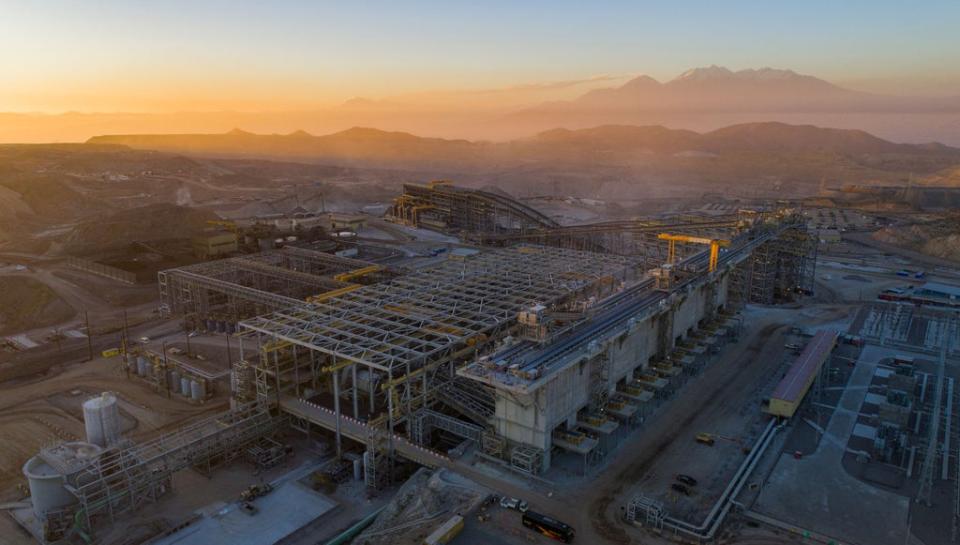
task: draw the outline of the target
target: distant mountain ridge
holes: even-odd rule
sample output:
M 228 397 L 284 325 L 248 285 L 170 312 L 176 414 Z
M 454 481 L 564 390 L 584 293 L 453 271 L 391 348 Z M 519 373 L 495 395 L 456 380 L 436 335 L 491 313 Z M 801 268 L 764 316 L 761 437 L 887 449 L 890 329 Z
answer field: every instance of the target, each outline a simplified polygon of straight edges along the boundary
M 825 80 L 783 69 L 767 68 L 734 71 L 714 65 L 689 70 L 664 83 L 645 75 L 639 76 L 618 87 L 592 90 L 574 100 L 549 103 L 522 110 L 515 115 L 520 118 L 547 113 L 557 114 L 582 113 L 673 111 L 692 112 L 823 112 L 846 111 L 852 112 L 873 111 L 881 112 L 960 111 L 960 97 L 923 98 L 880 95 L 845 89 Z
M 824 180 L 836 185 L 859 184 L 897 185 L 914 179 L 917 184 L 957 185 L 955 173 L 960 166 L 960 149 L 937 144 L 901 144 L 882 139 L 863 131 L 769 122 L 733 125 L 706 133 L 660 126 L 606 125 L 582 129 L 553 129 L 503 143 L 420 137 L 409 133 L 358 127 L 319 137 L 301 133 L 258 135 L 239 131 L 223 134 L 151 135 L 116 135 L 91 138 L 89 143 L 126 145 L 131 147 L 212 157 L 240 157 L 317 163 L 332 166 L 406 171 L 416 179 L 432 177 L 471 181 L 478 187 L 494 183 L 498 186 L 520 188 L 533 194 L 552 191 L 615 198 L 641 195 L 674 195 L 692 191 L 734 192 L 775 187 L 778 196 L 814 193 Z M 403 179 L 405 174 L 398 172 L 393 177 Z
M 705 133 L 655 126 L 606 125 L 585 129 L 551 129 L 528 138 L 499 143 L 420 137 L 409 133 L 357 127 L 328 135 L 316 136 L 300 131 L 285 135 L 259 135 L 236 129 L 224 134 L 107 135 L 90 138 L 88 144 L 120 144 L 134 148 L 185 153 L 330 160 L 346 163 L 367 162 L 397 166 L 407 163 L 428 164 L 464 164 L 492 160 L 551 158 L 564 161 L 572 147 L 580 151 L 603 151 L 618 154 L 642 153 L 671 154 L 688 151 L 719 153 L 826 153 L 849 155 L 876 154 L 903 154 L 960 156 L 960 149 L 935 144 L 900 144 L 881 139 L 863 131 L 768 122 L 735 125 Z

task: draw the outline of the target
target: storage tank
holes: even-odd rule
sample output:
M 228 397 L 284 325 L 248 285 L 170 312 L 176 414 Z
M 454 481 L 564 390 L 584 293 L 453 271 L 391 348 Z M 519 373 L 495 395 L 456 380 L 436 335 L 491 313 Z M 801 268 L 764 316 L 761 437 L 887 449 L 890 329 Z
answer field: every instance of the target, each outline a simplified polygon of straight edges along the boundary
M 191 381 L 191 398 L 196 401 L 204 400 L 205 394 L 205 385 L 203 381 L 195 379 Z
M 137 374 L 142 377 L 144 377 L 147 375 L 147 371 L 148 363 L 146 357 L 142 356 L 137 356 Z
M 180 385 L 180 374 L 178 370 L 174 369 L 169 372 L 169 378 L 168 385 L 170 390 L 174 392 L 178 392 Z
M 190 396 L 191 392 L 191 380 L 187 377 L 182 377 L 180 383 L 180 393 L 185 396 Z
M 77 500 L 65 487 L 64 475 L 44 459 L 40 454 L 29 459 L 24 465 L 22 469 L 24 475 L 27 479 L 33 508 L 37 517 L 41 518 L 48 513 L 74 504 Z M 101 454 L 102 450 L 99 446 L 83 442 L 70 442 L 58 446 L 51 450 L 51 457 L 56 459 L 59 467 L 69 468 L 69 473 L 73 474 L 87 466 Z
M 120 422 L 116 395 L 105 391 L 100 396 L 89 399 L 83 403 L 84 422 L 87 440 L 89 443 L 103 447 L 107 447 L 116 443 L 120 437 Z

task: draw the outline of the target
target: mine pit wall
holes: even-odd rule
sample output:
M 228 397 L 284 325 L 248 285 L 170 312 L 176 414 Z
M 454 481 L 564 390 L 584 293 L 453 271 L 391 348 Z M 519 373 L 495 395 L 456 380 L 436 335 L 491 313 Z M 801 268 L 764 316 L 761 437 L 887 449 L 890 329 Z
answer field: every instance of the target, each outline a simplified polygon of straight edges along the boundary
M 506 438 L 511 445 L 522 444 L 533 446 L 543 450 L 542 472 L 550 468 L 551 462 L 552 431 L 563 423 L 572 428 L 576 422 L 578 412 L 590 404 L 592 365 L 597 365 L 601 357 L 609 356 L 607 388 L 612 395 L 621 379 L 631 379 L 635 370 L 646 368 L 653 357 L 667 353 L 673 348 L 677 337 L 686 338 L 689 330 L 695 332 L 701 320 L 715 316 L 718 306 L 726 305 L 730 278 L 729 270 L 724 270 L 716 277 L 700 282 L 674 293 L 667 301 L 663 311 L 655 313 L 640 321 L 628 332 L 610 338 L 591 354 L 585 353 L 580 361 L 554 373 L 547 382 L 529 393 L 525 394 L 497 389 L 496 394 L 495 419 L 497 433 Z M 659 347 L 660 329 L 662 323 L 671 324 L 670 335 L 664 336 L 669 346 Z M 665 312 L 673 312 L 672 320 L 661 320 Z

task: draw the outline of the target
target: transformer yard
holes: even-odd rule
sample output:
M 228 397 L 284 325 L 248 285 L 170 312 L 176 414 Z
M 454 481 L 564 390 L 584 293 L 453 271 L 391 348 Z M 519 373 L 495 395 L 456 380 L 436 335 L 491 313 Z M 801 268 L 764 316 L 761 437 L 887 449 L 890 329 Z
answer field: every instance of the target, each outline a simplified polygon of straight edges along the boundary
M 960 385 L 960 320 L 946 287 L 946 304 L 921 304 L 881 297 L 899 281 L 884 268 L 893 257 L 877 249 L 857 247 L 857 262 L 843 242 L 823 242 L 805 210 L 788 203 L 767 203 L 710 213 L 694 210 L 570 225 L 511 197 L 443 182 L 406 185 L 381 218 L 357 218 L 367 231 L 312 244 L 295 242 L 159 271 L 155 314 L 77 347 L 3 367 L 0 474 L 5 515 L 0 523 L 0 543 L 205 544 L 256 543 L 548 543 L 548 535 L 581 543 L 898 543 L 955 544 L 960 524 Z M 932 270 L 928 288 L 958 283 L 955 269 Z M 85 349 L 87 362 L 65 364 Z

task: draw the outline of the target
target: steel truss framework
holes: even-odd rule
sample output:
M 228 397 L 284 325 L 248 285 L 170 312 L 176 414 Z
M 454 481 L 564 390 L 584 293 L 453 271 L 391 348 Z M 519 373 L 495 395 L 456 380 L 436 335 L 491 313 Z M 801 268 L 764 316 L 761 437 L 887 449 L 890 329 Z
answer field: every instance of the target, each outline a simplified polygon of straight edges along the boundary
M 792 300 L 798 291 L 809 293 L 813 291 L 817 256 L 817 240 L 815 235 L 808 233 L 804 225 L 796 221 L 794 224 L 787 224 L 777 236 L 758 246 L 747 260 L 743 261 L 734 271 L 731 293 L 735 304 L 755 303 L 766 304 Z
M 272 416 L 265 407 L 255 404 L 246 404 L 236 409 L 196 423 L 142 444 L 123 444 L 107 449 L 93 464 L 75 472 L 68 468 L 59 468 L 66 477 L 66 487 L 78 500 L 78 504 L 64 511 L 52 514 L 49 521 L 59 523 L 60 527 L 49 529 L 53 535 L 66 535 L 71 526 L 89 532 L 105 519 L 113 521 L 118 515 L 135 510 L 146 503 L 154 501 L 171 487 L 171 476 L 178 471 L 191 467 L 208 472 L 214 467 L 240 456 L 249 445 L 274 433 L 282 424 L 282 419 Z M 43 450 L 40 455 L 55 468 L 59 465 L 55 456 L 45 456 Z
M 460 230 L 470 232 L 522 231 L 558 225 L 555 221 L 544 214 L 515 200 L 495 193 L 453 186 L 447 182 L 439 181 L 425 185 L 417 184 L 405 184 L 403 194 L 396 199 L 387 216 L 391 220 L 418 227 L 427 227 L 445 230 Z
M 489 252 L 464 260 L 451 259 L 439 266 L 379 284 L 367 286 L 321 303 L 286 309 L 242 322 L 243 328 L 329 355 L 384 371 L 389 371 L 409 364 L 415 368 L 478 335 L 511 322 L 520 308 L 535 302 L 550 304 L 590 286 L 605 277 L 626 275 L 631 262 L 628 258 L 553 248 L 523 246 Z
M 522 246 L 490 251 L 465 259 L 451 259 L 436 267 L 361 288 L 320 303 L 286 309 L 242 322 L 243 338 L 254 337 L 259 357 L 254 369 L 256 393 L 244 393 L 265 402 L 278 403 L 285 396 L 324 391 L 332 395 L 337 423 L 345 410 L 340 401 L 353 397 L 351 414 L 393 434 L 395 426 L 405 423 L 420 409 L 429 409 L 438 401 L 454 397 L 447 405 L 481 421 L 492 413 L 492 399 L 488 406 L 479 392 L 467 399 L 453 386 L 455 366 L 489 338 L 515 324 L 518 311 L 532 303 L 557 304 L 595 289 L 606 289 L 634 274 L 634 261 L 628 258 L 553 248 Z M 369 445 L 372 456 L 381 457 L 391 445 Z M 406 426 L 407 435 L 413 436 L 413 425 Z M 315 423 L 328 428 L 329 423 Z
M 202 319 L 210 317 L 235 322 L 243 318 L 283 308 L 304 304 L 306 298 L 352 285 L 332 278 L 337 274 L 369 267 L 371 263 L 293 247 L 287 247 L 279 250 L 209 262 L 160 272 L 158 278 L 162 310 L 168 315 L 191 315 Z
M 587 224 L 552 227 L 523 232 L 501 233 L 473 233 L 467 237 L 479 244 L 495 246 L 504 246 L 520 242 L 625 255 L 642 255 L 648 258 L 650 263 L 666 261 L 666 245 L 657 239 L 657 235 L 662 232 L 693 234 L 713 238 L 728 237 L 740 229 L 749 226 L 753 219 L 737 215 L 710 216 L 676 215 L 669 217 L 611 221 Z

